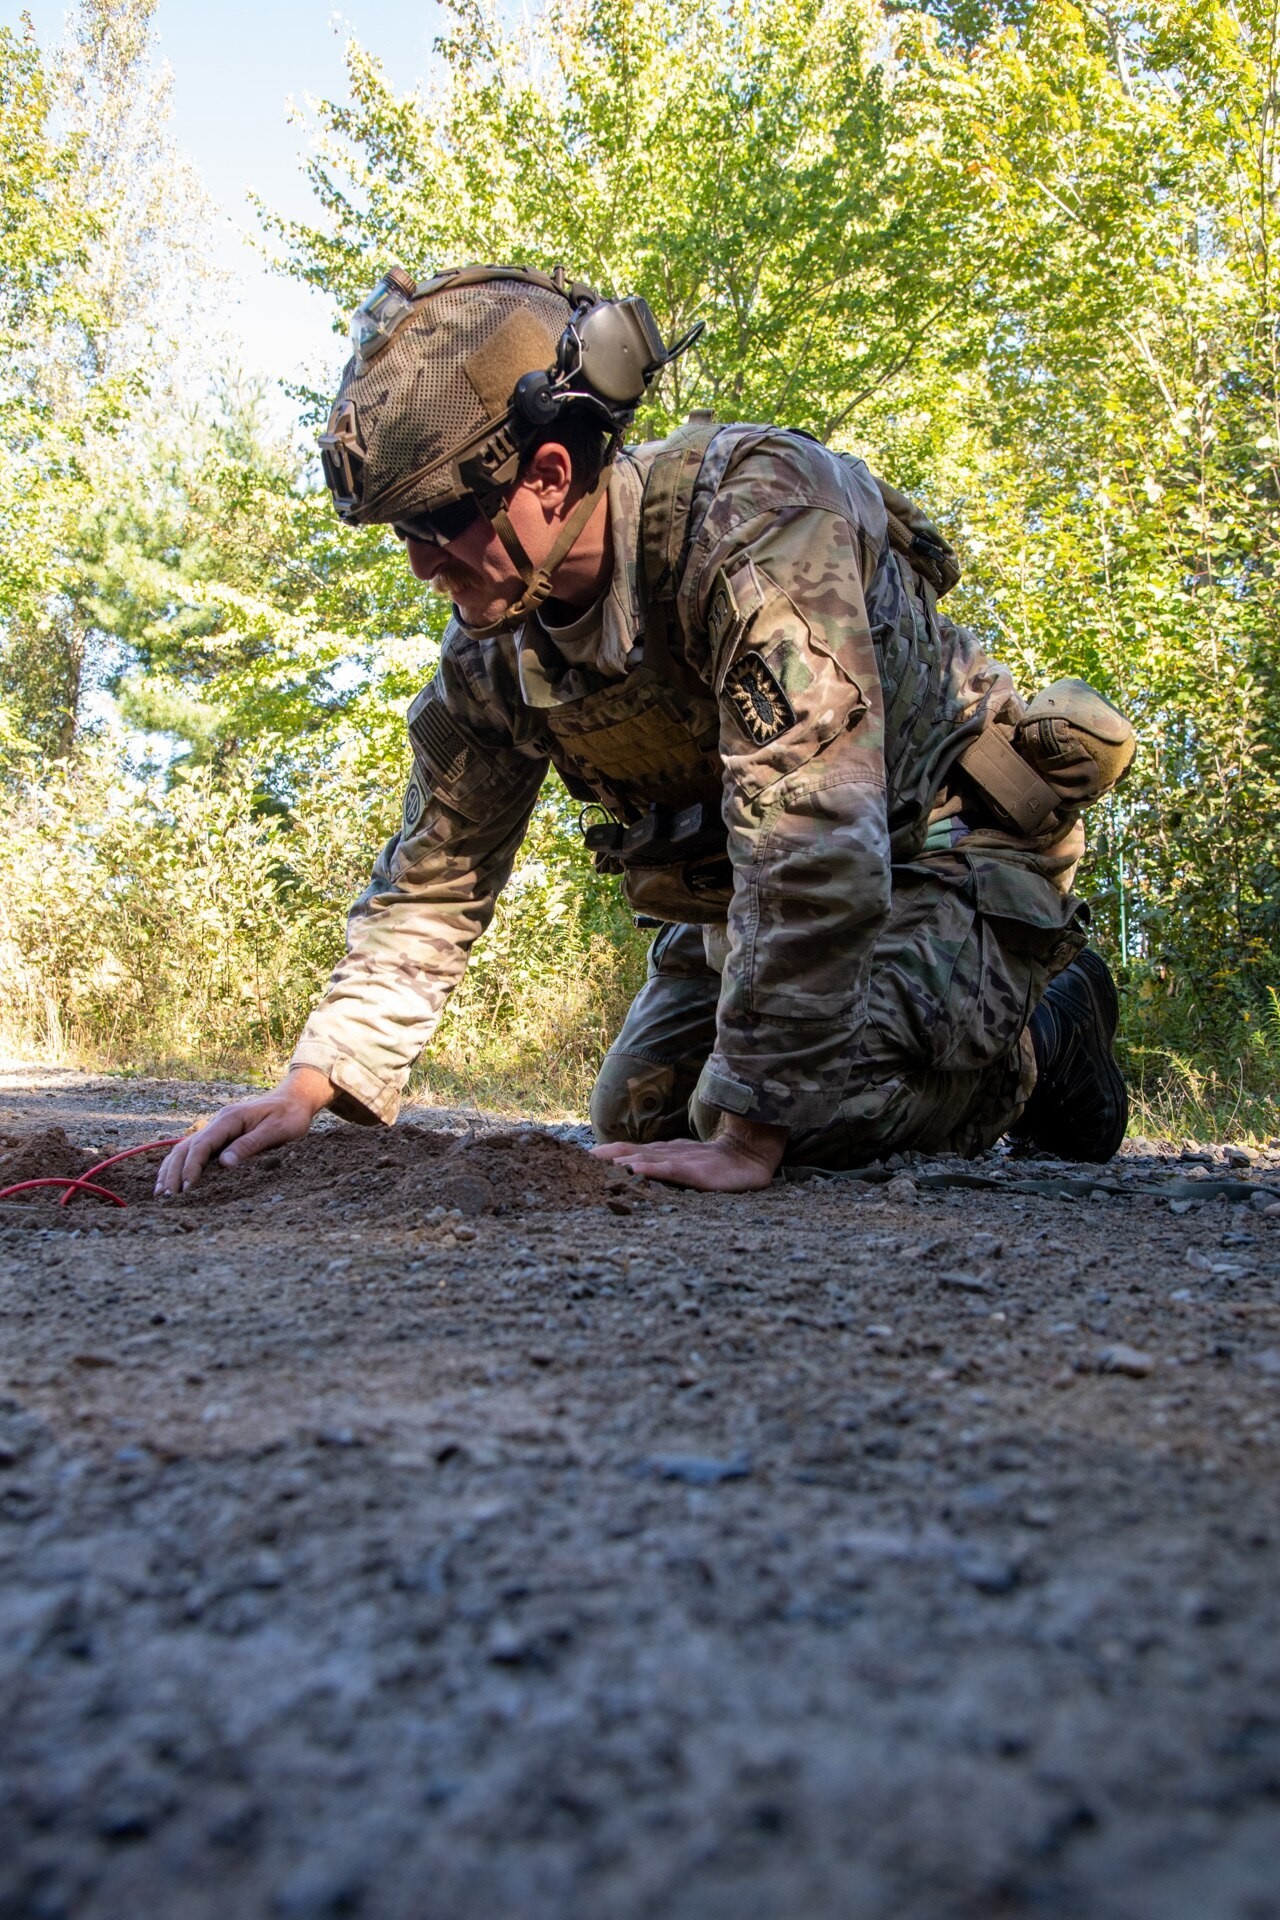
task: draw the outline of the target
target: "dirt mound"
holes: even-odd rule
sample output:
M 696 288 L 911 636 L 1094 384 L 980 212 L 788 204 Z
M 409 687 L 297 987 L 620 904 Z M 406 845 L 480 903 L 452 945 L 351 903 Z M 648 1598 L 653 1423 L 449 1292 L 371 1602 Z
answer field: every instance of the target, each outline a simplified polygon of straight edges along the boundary
M 54 1127 L 27 1134 L 0 1134 L 0 1188 L 32 1179 L 80 1175 L 96 1157 L 71 1143 L 62 1127 Z
M 561 1211 L 603 1203 L 630 1183 L 628 1177 L 569 1143 L 534 1129 L 459 1136 L 408 1124 L 389 1131 L 343 1127 L 316 1133 L 297 1143 L 268 1152 L 233 1170 L 213 1162 L 197 1188 L 175 1201 L 157 1202 L 153 1191 L 159 1151 L 123 1161 L 100 1178 L 132 1207 L 201 1211 L 238 1203 L 248 1210 L 283 1206 L 286 1218 L 305 1203 L 306 1217 L 413 1219 L 438 1206 L 473 1216 L 522 1211 Z M 95 1157 L 70 1143 L 61 1128 L 35 1134 L 1 1137 L 3 1182 L 82 1172 Z M 82 1195 L 71 1203 L 79 1213 L 94 1204 Z M 48 1203 L 49 1192 L 30 1195 L 32 1204 Z

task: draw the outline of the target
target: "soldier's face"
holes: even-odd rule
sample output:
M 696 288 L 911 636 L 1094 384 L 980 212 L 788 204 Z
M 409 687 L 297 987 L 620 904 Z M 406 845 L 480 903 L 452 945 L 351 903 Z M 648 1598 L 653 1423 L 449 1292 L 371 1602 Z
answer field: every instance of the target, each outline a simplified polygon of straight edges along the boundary
M 443 547 L 408 539 L 405 545 L 412 573 L 452 600 L 463 623 L 482 627 L 500 619 L 522 594 L 525 585 L 490 523 L 481 514 L 455 539 Z M 523 549 L 536 568 L 551 554 L 569 505 L 573 467 L 565 450 L 550 444 L 535 454 L 526 475 L 506 495 L 506 511 Z
M 480 516 L 463 533 L 443 547 L 408 539 L 405 545 L 412 574 L 452 600 L 464 624 L 484 625 L 499 618 L 518 597 L 523 587 L 510 559 L 487 520 Z

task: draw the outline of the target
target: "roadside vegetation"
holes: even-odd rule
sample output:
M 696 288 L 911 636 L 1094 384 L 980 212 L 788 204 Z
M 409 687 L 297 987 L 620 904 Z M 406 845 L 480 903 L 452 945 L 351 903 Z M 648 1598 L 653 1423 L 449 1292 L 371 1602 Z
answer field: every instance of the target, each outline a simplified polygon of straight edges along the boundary
M 915 11 L 866 0 L 555 0 L 518 33 L 488 0 L 452 0 L 429 89 L 400 98 L 357 44 L 347 47 L 347 94 L 315 110 L 312 224 L 261 217 L 281 267 L 331 296 L 336 326 L 392 260 L 421 273 L 465 257 L 566 265 L 604 290 L 643 292 L 669 333 L 709 323 L 641 425 L 660 434 L 694 408 L 800 426 L 865 457 L 929 507 L 963 555 L 955 608 L 1011 663 L 1022 685 L 1079 672 L 1131 713 L 1143 746 L 1130 782 L 1094 819 L 1088 869 L 1097 941 L 1125 984 L 1124 1045 L 1138 1092 L 1135 1132 L 1268 1137 L 1280 1127 L 1280 608 L 1275 575 L 1280 488 L 1279 17 L 1276 0 L 945 2 Z M 166 84 L 150 45 L 151 0 L 82 0 L 63 48 L 0 27 L 0 1032 L 7 1047 L 128 1068 L 271 1076 L 341 946 L 343 912 L 398 818 L 405 704 L 434 666 L 441 626 L 389 538 L 338 528 L 308 449 L 327 394 L 294 393 L 295 427 L 229 361 L 200 237 L 210 210 L 165 134 Z M 643 941 L 582 855 L 573 807 L 549 789 L 516 876 L 424 1071 L 433 1095 L 550 1113 L 581 1110 L 599 1052 L 643 972 Z

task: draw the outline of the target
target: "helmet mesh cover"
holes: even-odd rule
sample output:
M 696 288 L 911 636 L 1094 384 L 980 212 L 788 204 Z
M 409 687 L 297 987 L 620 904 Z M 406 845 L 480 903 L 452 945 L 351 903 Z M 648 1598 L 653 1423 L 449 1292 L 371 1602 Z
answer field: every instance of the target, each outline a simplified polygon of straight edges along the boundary
M 346 368 L 336 404 L 353 402 L 364 453 L 363 502 L 368 503 L 409 474 L 425 469 L 420 487 L 409 497 L 397 497 L 396 514 L 457 498 L 458 488 L 449 457 L 505 414 L 510 394 L 497 414 L 484 404 L 466 372 L 466 363 L 513 315 L 521 314 L 538 324 L 525 330 L 533 343 L 545 329 L 546 353 L 520 370 L 550 369 L 572 308 L 564 296 L 516 281 L 493 281 L 482 285 L 445 289 L 428 297 L 367 366 L 354 357 Z

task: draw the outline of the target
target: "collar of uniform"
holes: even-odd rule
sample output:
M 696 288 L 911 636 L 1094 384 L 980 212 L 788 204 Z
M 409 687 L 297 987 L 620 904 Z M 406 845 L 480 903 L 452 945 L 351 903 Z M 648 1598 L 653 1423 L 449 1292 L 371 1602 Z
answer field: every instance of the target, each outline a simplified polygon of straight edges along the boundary
M 637 531 L 643 491 L 643 476 L 625 450 L 618 455 L 611 471 L 608 490 L 613 567 L 608 587 L 598 607 L 599 630 L 590 666 L 567 663 L 536 615 L 526 621 L 515 637 L 521 691 L 528 706 L 545 708 L 565 704 L 624 677 L 633 664 L 644 626 L 638 584 Z

